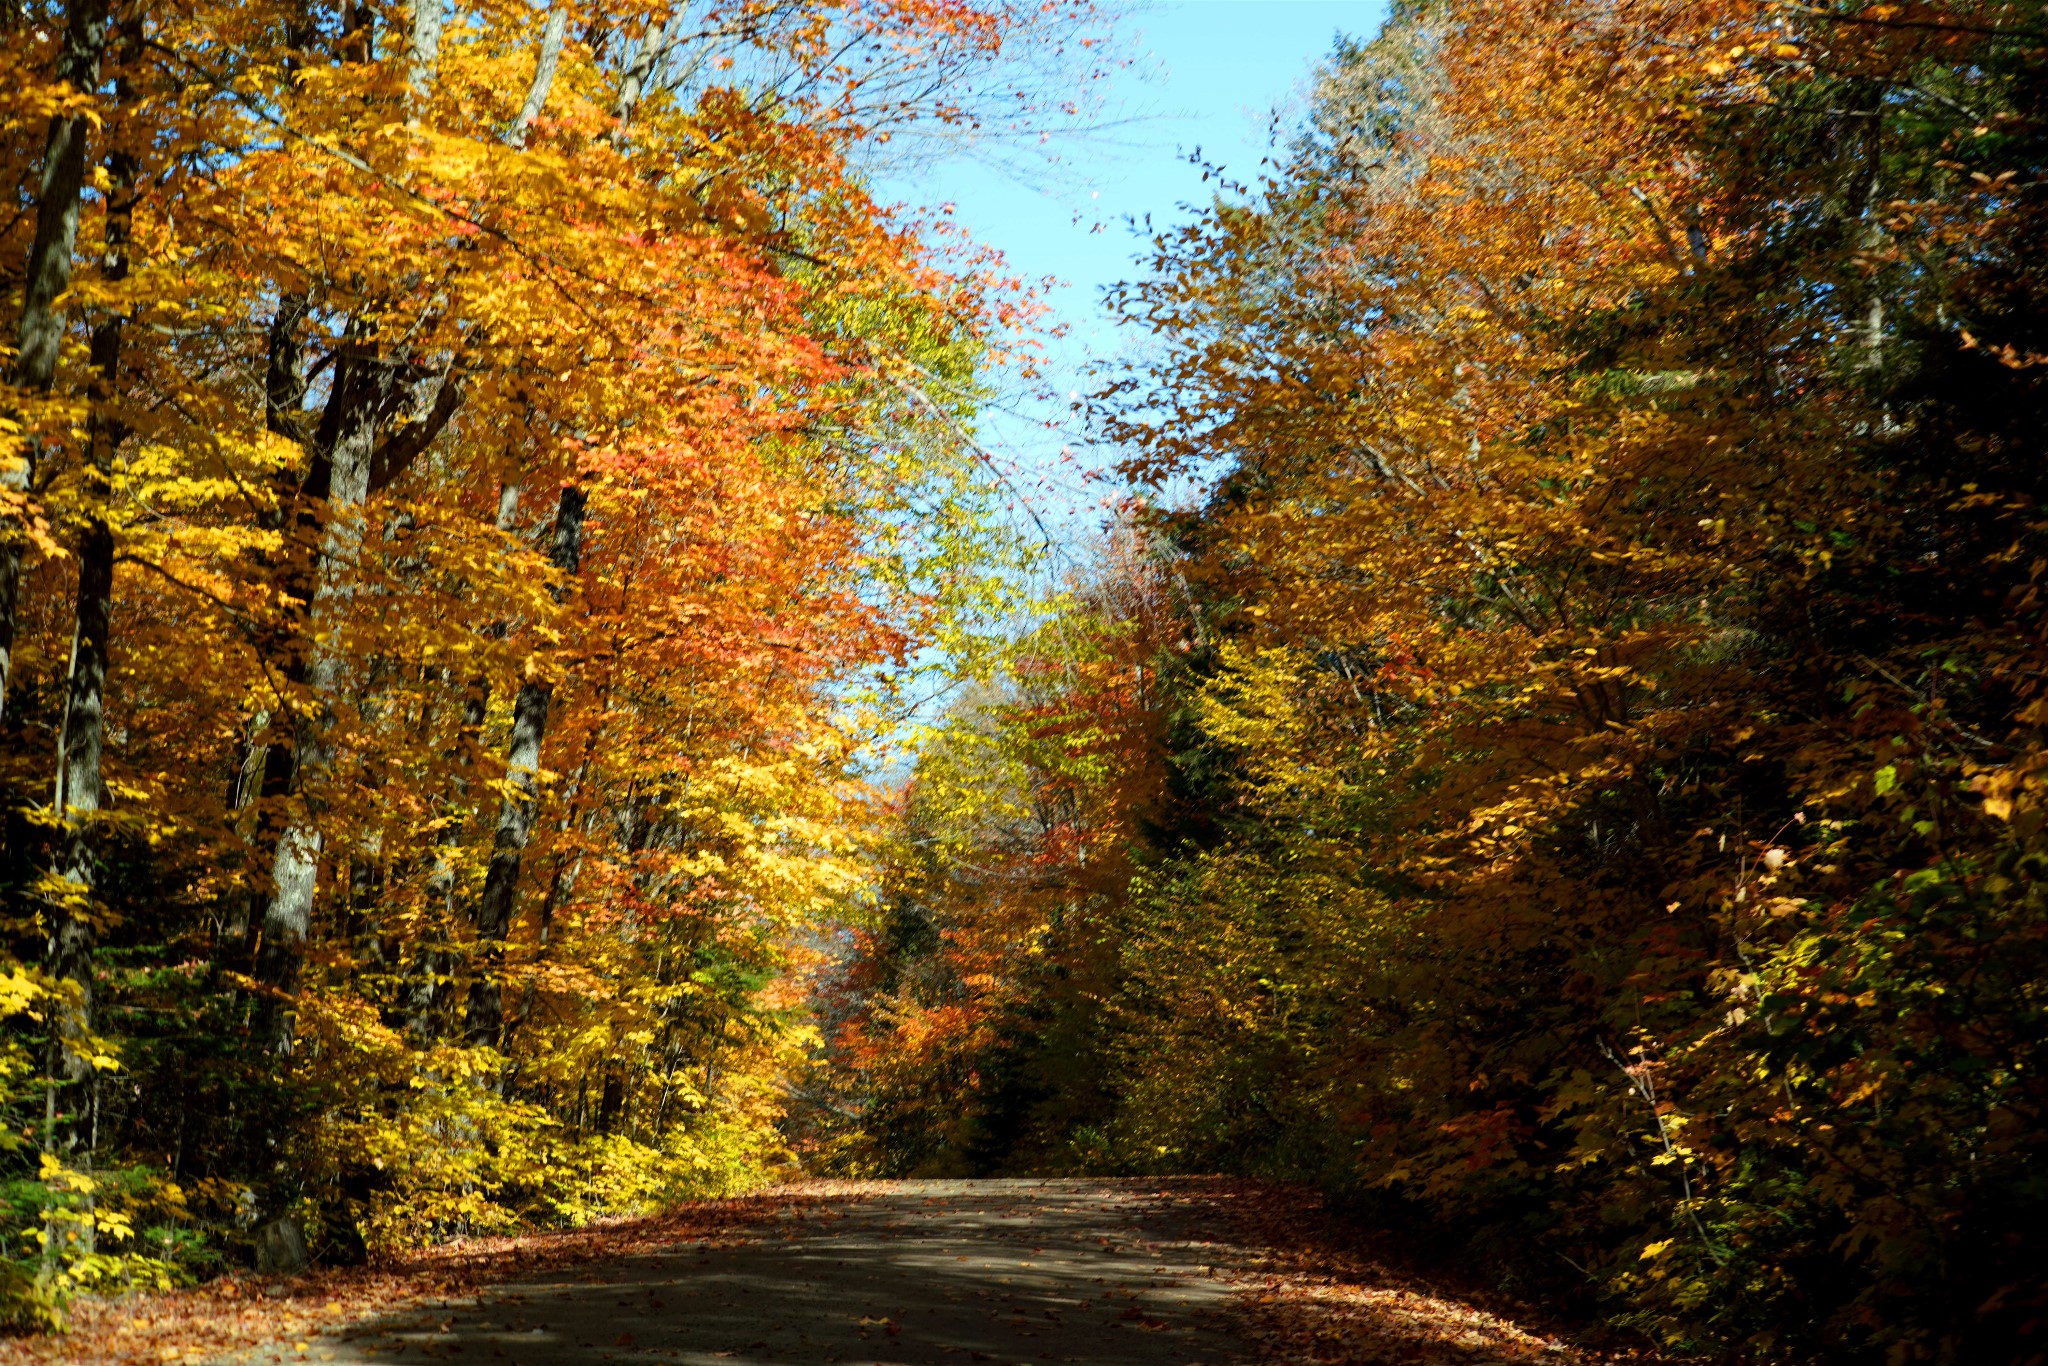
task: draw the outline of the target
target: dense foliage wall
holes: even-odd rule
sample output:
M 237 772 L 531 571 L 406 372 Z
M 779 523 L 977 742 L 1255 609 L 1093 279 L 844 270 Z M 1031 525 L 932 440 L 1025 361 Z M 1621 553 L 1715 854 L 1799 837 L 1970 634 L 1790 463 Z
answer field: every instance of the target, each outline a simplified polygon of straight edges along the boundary
M 2010 1361 L 2042 1353 L 2044 1171 L 2043 601 L 2045 16 L 2034 3 L 1837 5 L 1455 0 L 1401 6 L 1378 39 L 1335 54 L 1302 137 L 1272 174 L 1157 243 L 1153 274 L 1122 297 L 1154 345 L 1100 406 L 1139 486 L 1194 478 L 1208 491 L 1195 506 L 1147 497 L 1006 686 L 958 710 L 906 793 L 896 883 L 855 967 L 836 1056 L 866 1115 L 836 1138 L 839 1162 L 883 1170 L 1246 1170 L 1314 1179 L 1539 1293 L 1672 1345 L 1759 1360 Z

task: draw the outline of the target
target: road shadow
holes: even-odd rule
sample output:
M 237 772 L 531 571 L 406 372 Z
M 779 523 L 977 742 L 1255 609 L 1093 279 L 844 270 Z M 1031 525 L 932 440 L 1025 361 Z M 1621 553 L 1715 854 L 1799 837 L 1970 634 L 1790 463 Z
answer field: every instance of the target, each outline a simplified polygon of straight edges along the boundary
M 363 1366 L 434 1360 L 548 1366 L 609 1361 L 684 1366 L 855 1362 L 899 1366 L 941 1366 L 952 1363 L 1087 1363 L 1091 1366 L 1221 1366 L 1250 1359 L 1230 1311 L 1231 1290 L 1203 1267 L 1186 1225 L 1147 1183 L 1077 1180 L 893 1182 L 882 1194 L 797 1196 L 760 1221 L 681 1241 L 656 1252 L 594 1262 L 506 1282 L 460 1300 L 431 1302 L 358 1323 L 300 1353 L 267 1349 L 241 1355 L 246 1364 L 295 1359 Z

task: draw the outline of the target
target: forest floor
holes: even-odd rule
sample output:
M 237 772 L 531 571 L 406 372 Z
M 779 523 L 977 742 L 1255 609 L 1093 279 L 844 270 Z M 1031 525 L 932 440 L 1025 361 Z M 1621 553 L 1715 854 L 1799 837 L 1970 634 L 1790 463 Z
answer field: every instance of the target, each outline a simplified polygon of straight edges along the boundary
M 1012 1180 L 798 1183 L 748 1197 L 554 1235 L 469 1241 L 377 1268 L 312 1273 L 286 1282 L 242 1274 L 189 1291 L 95 1301 L 82 1309 L 69 1336 L 0 1342 L 0 1363 L 222 1363 L 234 1366 L 390 1366 L 427 1360 L 511 1366 L 749 1366 L 843 1362 L 877 1366 L 1085 1363 L 1089 1366 L 1224 1366 L 1228 1363 L 1384 1363 L 1388 1366 L 1587 1366 L 1619 1359 L 1580 1350 L 1333 1242 L 1311 1196 L 1284 1188 L 1220 1179 Z

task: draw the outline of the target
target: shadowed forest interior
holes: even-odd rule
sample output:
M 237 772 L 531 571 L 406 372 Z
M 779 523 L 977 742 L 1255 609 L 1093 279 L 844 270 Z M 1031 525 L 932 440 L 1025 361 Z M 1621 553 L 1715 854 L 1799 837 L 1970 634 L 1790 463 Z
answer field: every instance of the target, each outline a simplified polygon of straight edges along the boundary
M 463 1236 L 585 1223 L 813 1174 L 843 1177 L 1236 1173 L 1317 1187 L 1337 1209 L 1614 1342 L 1726 1361 L 2021 1362 L 2048 1356 L 2048 746 L 2048 323 L 2048 10 L 2037 0 L 1410 0 L 1328 52 L 1261 168 L 1154 235 L 1106 303 L 1132 342 L 1078 400 L 1110 511 L 1095 530 L 1040 512 L 981 433 L 990 404 L 1041 377 L 1042 298 L 937 204 L 894 203 L 878 189 L 977 142 L 1083 130 L 1125 57 L 1116 16 L 1082 0 L 186 0 L 15 0 L 0 10 L 0 149 L 17 188 L 0 228 L 0 951 L 0 1315 L 19 1331 L 60 1330 L 76 1296 L 379 1258 Z

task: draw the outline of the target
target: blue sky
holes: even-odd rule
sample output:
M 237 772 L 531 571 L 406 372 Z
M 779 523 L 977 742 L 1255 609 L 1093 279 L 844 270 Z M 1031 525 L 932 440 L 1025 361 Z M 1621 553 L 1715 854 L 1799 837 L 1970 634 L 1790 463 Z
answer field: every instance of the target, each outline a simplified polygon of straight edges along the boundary
M 1187 158 L 1195 149 L 1239 180 L 1252 179 L 1268 149 L 1271 115 L 1298 113 L 1306 83 L 1339 32 L 1367 37 L 1385 16 L 1384 0 L 1166 0 L 1132 12 L 1118 30 L 1131 66 L 1111 79 L 1103 130 L 1050 147 L 1057 164 L 1006 168 L 963 157 L 881 185 L 884 196 L 925 204 L 953 202 L 956 218 L 976 240 L 1002 250 L 1015 272 L 1029 279 L 1055 275 L 1065 283 L 1049 295 L 1055 318 L 1069 327 L 1067 338 L 1052 344 L 1047 387 L 1057 395 L 1086 388 L 1089 360 L 1114 356 L 1120 344 L 1101 304 L 1102 287 L 1135 274 L 1134 257 L 1144 244 L 1123 219 L 1178 221 L 1213 190 Z M 1018 488 L 1047 520 L 1075 534 L 1084 533 L 1100 490 L 1060 476 L 1062 447 L 1071 445 L 1088 461 L 1078 431 L 1044 425 L 1064 422 L 1067 404 L 1017 395 L 986 416 L 981 428 L 988 444 L 1019 467 Z

